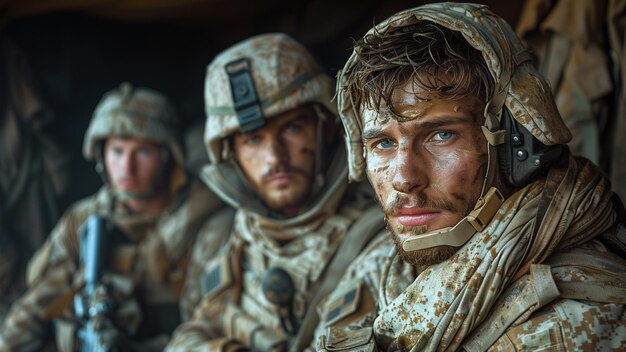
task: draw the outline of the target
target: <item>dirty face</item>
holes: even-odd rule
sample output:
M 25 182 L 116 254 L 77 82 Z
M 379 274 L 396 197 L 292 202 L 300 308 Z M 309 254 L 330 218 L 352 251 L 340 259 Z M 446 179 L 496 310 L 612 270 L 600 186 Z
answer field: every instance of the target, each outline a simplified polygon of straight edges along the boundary
M 288 111 L 270 119 L 262 128 L 247 134 L 238 134 L 234 136 L 234 155 L 250 186 L 269 208 L 286 216 L 292 216 L 297 214 L 308 198 L 314 180 L 317 139 L 316 124 L 316 115 L 314 109 L 309 106 L 302 106 Z
M 405 253 L 401 245 L 407 238 L 440 229 L 453 226 L 471 211 L 479 197 L 487 166 L 487 144 L 480 127 L 483 122 L 482 112 L 485 105 L 476 97 L 443 98 L 432 92 L 425 91 L 410 80 L 393 91 L 391 98 L 395 115 L 384 104 L 378 112 L 365 108 L 362 114 L 363 124 L 362 136 L 366 153 L 367 175 L 375 190 L 400 254 L 404 260 L 418 266 L 430 265 L 448 259 L 457 248 L 443 246 Z
M 161 184 L 162 170 L 162 164 L 161 149 L 158 144 L 143 139 L 131 138 L 110 137 L 106 141 L 104 147 L 104 159 L 105 167 L 108 179 L 113 189 L 119 193 L 139 196 L 153 194 L 155 186 Z

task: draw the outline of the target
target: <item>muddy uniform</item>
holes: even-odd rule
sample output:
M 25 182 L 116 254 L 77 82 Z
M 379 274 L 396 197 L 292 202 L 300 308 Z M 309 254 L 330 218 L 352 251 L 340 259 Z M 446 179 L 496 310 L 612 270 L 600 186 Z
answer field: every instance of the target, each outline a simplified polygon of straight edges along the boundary
M 318 329 L 324 340 L 317 348 L 321 350 L 351 345 L 351 350 L 376 345 L 379 350 L 409 350 L 418 346 L 418 350 L 454 350 L 460 348 L 470 351 L 556 350 L 561 351 L 596 350 L 620 350 L 626 348 L 626 291 L 622 285 L 626 276 L 623 246 L 618 239 L 626 234 L 626 227 L 616 222 L 608 183 L 597 168 L 587 161 L 572 159 L 567 172 L 577 174 L 577 188 L 569 191 L 573 197 L 586 200 L 592 193 L 602 197 L 597 202 L 570 204 L 565 212 L 577 215 L 567 220 L 568 226 L 539 235 L 546 241 L 535 241 L 533 246 L 541 247 L 548 243 L 555 246 L 554 250 L 542 249 L 546 259 L 537 264 L 522 263 L 511 259 L 521 257 L 523 253 L 506 247 L 516 242 L 527 241 L 532 235 L 529 226 L 539 219 L 536 208 L 551 201 L 545 198 L 550 192 L 541 181 L 527 187 L 506 201 L 499 212 L 507 215 L 496 219 L 449 260 L 430 267 L 423 273 L 397 256 L 391 237 L 374 242 L 349 269 L 338 288 L 322 303 L 322 323 Z M 542 219 L 563 218 L 563 214 L 548 213 Z M 508 273 L 504 279 L 500 273 Z
M 622 204 L 599 169 L 587 159 L 574 157 L 562 146 L 572 138 L 559 114 L 547 83 L 535 70 L 525 49 L 508 24 L 481 4 L 442 3 L 426 5 L 397 13 L 368 32 L 365 37 L 375 50 L 396 44 L 392 39 L 424 35 L 423 28 L 428 25 L 461 35 L 457 40 L 465 40 L 484 60 L 486 73 L 491 75 L 493 90 L 487 98 L 482 129 L 489 151 L 484 185 L 494 185 L 495 165 L 513 189 L 509 197 L 490 206 L 493 214 L 481 220 L 480 215 L 493 198 L 481 197 L 472 211 L 453 226 L 409 237 L 401 243 L 404 252 L 413 250 L 447 245 L 459 248 L 447 260 L 425 267 L 422 272 L 401 259 L 391 239 L 374 243 L 350 268 L 338 288 L 322 303 L 322 321 L 318 349 L 326 351 L 453 351 L 624 350 L 626 346 L 626 242 Z M 366 155 L 361 136 L 364 123 L 363 104 L 354 107 L 355 98 L 346 86 L 351 74 L 362 74 L 357 65 L 375 67 L 366 59 L 369 47 L 358 44 L 338 78 L 338 104 L 350 143 L 351 180 L 364 178 Z M 430 239 L 444 244 L 419 246 Z M 521 177 L 521 167 L 536 172 Z M 528 148 L 529 144 L 542 146 L 542 150 Z M 415 67 L 417 74 L 430 75 Z M 368 303 L 375 300 L 375 308 Z
M 203 178 L 224 200 L 239 208 L 234 216 L 226 226 L 230 234 L 229 243 L 216 258 L 203 253 L 206 246 L 200 237 L 189 271 L 199 273 L 197 278 L 189 277 L 182 306 L 192 319 L 177 329 L 167 351 L 222 351 L 241 348 L 256 350 L 302 350 L 311 343 L 317 322 L 316 305 L 335 284 L 351 261 L 368 242 L 383 229 L 383 220 L 369 185 L 356 183 L 348 187 L 345 147 L 338 141 L 333 149 L 322 142 L 325 137 L 319 134 L 316 155 L 320 158 L 313 189 L 303 211 L 291 217 L 278 215 L 251 193 L 236 164 L 229 156 L 228 136 L 248 126 L 235 115 L 229 84 L 254 81 L 263 120 L 309 103 L 315 107 L 319 132 L 329 123 L 336 123 L 336 109 L 330 102 L 333 94 L 332 80 L 322 72 L 308 52 L 297 42 L 283 34 L 268 34 L 255 37 L 236 45 L 216 57 L 207 70 L 206 96 L 208 119 L 205 139 L 212 164 L 203 171 Z M 232 88 L 234 93 L 250 91 L 240 87 Z M 226 73 L 238 74 L 237 81 Z M 242 78 L 249 74 L 249 81 Z

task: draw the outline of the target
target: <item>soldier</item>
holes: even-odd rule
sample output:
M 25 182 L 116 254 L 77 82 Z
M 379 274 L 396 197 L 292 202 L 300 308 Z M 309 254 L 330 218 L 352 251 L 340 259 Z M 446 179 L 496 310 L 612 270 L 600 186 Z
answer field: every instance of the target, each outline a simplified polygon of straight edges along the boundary
M 374 27 L 356 45 L 338 80 L 338 103 L 349 140 L 350 179 L 359 180 L 367 175 L 375 190 L 393 236 L 372 245 L 355 261 L 336 290 L 322 304 L 322 325 L 327 331 L 319 339 L 318 350 L 367 351 L 416 351 L 623 350 L 626 346 L 626 262 L 624 258 L 624 240 L 623 207 L 600 170 L 586 159 L 573 157 L 564 145 L 571 136 L 558 113 L 548 85 L 534 68 L 525 49 L 508 24 L 480 4 L 440 3 L 402 11 Z M 377 301 L 376 309 L 359 308 L 366 299 Z
M 108 254 L 102 282 L 107 289 L 101 292 L 106 295 L 113 308 L 107 320 L 111 328 L 101 333 L 109 340 L 95 342 L 104 345 L 116 345 L 121 349 L 162 350 L 179 319 L 178 303 L 193 242 L 209 214 L 222 204 L 202 183 L 187 176 L 183 166 L 184 156 L 179 137 L 179 122 L 172 106 L 164 96 L 152 90 L 134 87 L 127 83 L 104 95 L 97 106 L 84 140 L 84 156 L 97 162 L 96 168 L 104 178 L 105 184 L 96 194 L 73 205 L 64 215 L 29 265 L 29 287 L 26 293 L 14 303 L 0 332 L 0 351 L 40 351 L 47 342 L 53 329 L 59 351 L 73 351 L 95 341 L 85 341 L 75 302 L 86 282 L 84 263 L 91 258 L 82 257 L 81 247 L 85 245 L 79 236 L 79 228 L 91 214 L 96 214 L 106 219 L 112 230 L 105 233 L 105 243 L 114 244 Z M 216 246 L 223 245 L 223 237 L 213 237 Z
M 253 37 L 235 45 L 218 55 L 208 66 L 205 89 L 207 124 L 205 138 L 211 163 L 203 172 L 204 181 L 225 201 L 238 208 L 232 225 L 227 227 L 231 235 L 227 245 L 215 259 L 203 252 L 204 244 L 197 244 L 189 270 L 198 272 L 198 278 L 188 276 L 183 308 L 190 314 L 196 304 L 192 319 L 177 329 L 167 351 L 293 350 L 300 351 L 311 343 L 318 320 L 315 305 L 337 282 L 350 262 L 372 237 L 383 229 L 382 215 L 375 202 L 370 185 L 357 183 L 348 187 L 345 149 L 339 134 L 336 107 L 330 102 L 333 95 L 332 79 L 326 75 L 305 48 L 285 34 L 266 34 Z

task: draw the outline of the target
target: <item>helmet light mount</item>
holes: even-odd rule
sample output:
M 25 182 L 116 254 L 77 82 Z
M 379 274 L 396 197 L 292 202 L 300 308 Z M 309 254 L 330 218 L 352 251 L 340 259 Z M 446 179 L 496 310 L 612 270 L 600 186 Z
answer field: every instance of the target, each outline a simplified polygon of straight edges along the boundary
M 262 112 L 261 105 L 258 98 L 250 68 L 250 64 L 248 59 L 244 57 L 231 61 L 225 65 L 225 70 L 228 76 L 234 107 L 242 133 L 249 133 L 262 127 L 265 123 Z

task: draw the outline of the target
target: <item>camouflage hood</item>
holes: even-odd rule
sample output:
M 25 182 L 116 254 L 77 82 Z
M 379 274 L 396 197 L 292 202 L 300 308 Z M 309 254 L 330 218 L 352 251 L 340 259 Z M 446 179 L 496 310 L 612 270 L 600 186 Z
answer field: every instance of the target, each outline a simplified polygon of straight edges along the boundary
M 494 14 L 485 5 L 453 3 L 430 4 L 399 12 L 371 29 L 366 36 L 375 32 L 383 33 L 423 21 L 429 21 L 461 33 L 471 46 L 480 51 L 494 80 L 494 92 L 485 109 L 485 127 L 493 133 L 499 129 L 503 105 L 508 108 L 516 120 L 541 142 L 546 145 L 553 145 L 566 143 L 571 139 L 571 135 L 559 114 L 548 85 L 533 66 L 529 54 L 508 23 Z M 348 144 L 350 179 L 361 180 L 365 175 L 365 162 L 363 145 L 361 139 L 362 123 L 359 106 L 353 106 L 351 97 L 345 87 L 345 76 L 359 59 L 358 49 L 355 49 L 343 69 L 339 74 L 337 86 L 339 111 L 346 129 Z
M 255 36 L 237 44 L 220 53 L 208 66 L 205 84 L 205 105 L 207 117 L 204 140 L 211 163 L 202 170 L 202 178 L 221 198 L 235 207 L 242 208 L 262 216 L 276 220 L 272 213 L 249 188 L 244 176 L 232 156 L 229 140 L 233 134 L 261 128 L 266 120 L 302 105 L 310 104 L 314 106 L 320 123 L 334 123 L 337 115 L 336 107 L 331 102 L 334 92 L 333 80 L 325 73 L 307 50 L 291 37 L 281 33 L 273 33 Z M 303 213 L 293 218 L 280 220 L 285 224 L 298 223 L 319 215 L 321 211 L 333 208 L 347 183 L 347 167 L 344 147 L 340 145 L 337 150 L 325 151 L 318 135 L 317 163 L 324 166 L 319 168 L 312 194 Z M 247 108 L 254 110 L 256 119 L 250 124 L 242 117 L 241 98 L 252 91 Z M 234 79 L 230 70 L 235 65 L 245 73 Z M 249 85 L 234 87 L 236 79 L 247 81 Z M 327 160 L 320 160 L 327 155 Z

